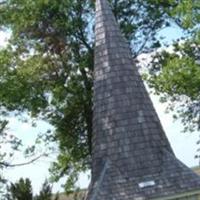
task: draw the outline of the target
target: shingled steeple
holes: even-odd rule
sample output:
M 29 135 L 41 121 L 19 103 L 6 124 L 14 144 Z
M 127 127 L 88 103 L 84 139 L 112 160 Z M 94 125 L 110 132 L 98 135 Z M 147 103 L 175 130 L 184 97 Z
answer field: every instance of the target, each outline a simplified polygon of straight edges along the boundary
M 93 139 L 92 168 L 92 181 L 89 189 L 88 200 L 132 200 L 155 199 L 160 198 L 165 199 L 173 199 L 174 195 L 181 196 L 188 192 L 196 194 L 200 188 L 200 178 L 176 158 L 161 125 L 158 117 L 140 76 L 133 62 L 129 45 L 122 35 L 107 0 L 96 0 L 96 21 L 95 32 L 96 36 L 95 49 L 95 55 L 93 113 Z

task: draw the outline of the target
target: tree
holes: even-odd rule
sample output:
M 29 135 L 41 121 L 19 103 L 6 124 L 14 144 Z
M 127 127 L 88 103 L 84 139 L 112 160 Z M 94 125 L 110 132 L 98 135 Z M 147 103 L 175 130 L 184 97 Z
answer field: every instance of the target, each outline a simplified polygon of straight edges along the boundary
M 47 180 L 43 183 L 42 188 L 38 196 L 35 197 L 34 200 L 52 200 L 53 196 L 52 192 L 52 188 L 48 182 Z M 56 195 L 54 199 L 54 200 L 58 200 L 58 195 Z
M 7 197 L 6 195 L 6 200 L 58 200 L 58 195 L 55 196 L 53 199 L 52 188 L 48 182 L 49 181 L 45 180 L 39 193 L 39 195 L 34 196 L 32 190 L 32 185 L 30 179 L 26 179 L 20 178 L 20 180 L 15 183 L 11 183 L 11 184 L 8 188 Z
M 32 188 L 31 181 L 28 179 L 22 179 L 22 177 L 19 181 L 13 184 L 12 182 L 9 188 L 8 186 L 8 192 L 7 199 L 10 200 L 32 200 L 33 198 Z
M 184 1 L 171 11 L 179 17 L 176 20 L 177 24 L 183 28 L 185 34 L 182 40 L 174 41 L 173 46 L 173 51 L 169 51 L 165 50 L 157 52 L 149 66 L 149 75 L 147 75 L 147 80 L 150 86 L 155 90 L 156 94 L 161 95 L 161 102 L 168 102 L 168 110 L 175 112 L 174 117 L 182 120 L 184 127 L 184 131 L 191 131 L 200 130 L 200 53 L 200 27 L 199 29 L 200 21 L 200 16 L 199 12 L 200 8 L 200 1 L 192 1 Z
M 10 111 L 17 110 L 23 112 L 27 112 L 34 118 L 41 118 L 47 121 L 55 127 L 55 131 L 46 133 L 45 137 L 49 140 L 57 142 L 59 147 L 59 154 L 56 161 L 53 165 L 51 171 L 55 181 L 67 174 L 69 178 L 66 184 L 66 190 L 72 189 L 77 179 L 79 172 L 90 168 L 90 159 L 92 147 L 91 143 L 92 133 L 92 77 L 94 64 L 93 59 L 94 55 L 94 36 L 93 32 L 94 16 L 94 1 L 70 0 L 39 0 L 35 1 L 27 0 L 12 0 L 2 2 L 0 6 L 0 27 L 10 31 L 12 36 L 7 47 L 0 51 L 0 95 L 1 105 L 6 107 Z M 134 48 L 131 50 L 135 59 L 140 53 L 152 51 L 160 46 L 160 42 L 157 37 L 157 33 L 162 29 L 169 26 L 171 21 L 177 21 L 178 12 L 174 12 L 179 6 L 183 4 L 181 0 L 146 0 L 142 1 L 134 0 L 112 0 L 111 4 L 115 15 L 125 36 Z

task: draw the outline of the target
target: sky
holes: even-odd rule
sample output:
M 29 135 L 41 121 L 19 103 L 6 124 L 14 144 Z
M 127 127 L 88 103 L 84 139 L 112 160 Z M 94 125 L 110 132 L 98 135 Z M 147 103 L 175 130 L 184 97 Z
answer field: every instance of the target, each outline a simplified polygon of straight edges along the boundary
M 155 108 L 158 114 L 164 129 L 174 151 L 178 159 L 179 159 L 189 167 L 198 166 L 198 160 L 194 159 L 196 152 L 197 148 L 196 142 L 199 137 L 199 132 L 191 133 L 182 133 L 183 127 L 180 121 L 173 121 L 172 113 L 170 114 L 165 114 L 166 104 L 159 103 L 159 97 L 150 94 Z M 4 175 L 11 181 L 15 181 L 22 177 L 26 178 L 27 177 L 31 179 L 34 193 L 37 193 L 45 179 L 49 177 L 48 169 L 51 163 L 55 158 L 55 156 L 46 158 L 42 158 L 38 161 L 30 165 L 4 170 Z M 38 132 L 43 132 L 49 128 L 49 124 L 45 122 L 41 121 L 38 122 L 38 126 L 35 128 L 30 125 L 26 123 L 20 122 L 16 117 L 12 116 L 9 119 L 10 123 L 10 127 L 9 131 L 19 137 L 23 139 L 23 142 L 27 145 L 33 144 Z M 180 37 L 180 31 L 174 26 L 171 30 L 166 30 L 163 34 L 168 36 L 168 41 L 171 41 L 176 38 Z M 78 184 L 81 188 L 86 188 L 89 183 L 89 172 L 81 175 Z M 4 47 L 10 34 L 0 31 L 0 47 Z M 58 184 L 54 184 L 53 190 L 54 192 L 61 191 L 60 184 L 65 180 L 63 180 Z M 14 162 L 19 163 L 24 161 L 23 157 L 19 154 L 13 161 Z M 140 55 L 146 58 L 148 55 Z

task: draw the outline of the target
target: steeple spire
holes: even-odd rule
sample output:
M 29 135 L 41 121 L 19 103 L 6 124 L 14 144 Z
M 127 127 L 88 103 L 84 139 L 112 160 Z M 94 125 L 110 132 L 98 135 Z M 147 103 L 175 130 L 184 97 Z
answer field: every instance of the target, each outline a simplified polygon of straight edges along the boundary
M 130 49 L 118 26 L 110 6 L 106 0 L 96 0 L 96 20 L 95 33 L 96 37 L 95 46 L 95 55 L 93 113 L 93 139 L 92 168 L 92 179 L 87 200 L 118 200 L 151 199 L 173 195 L 192 190 L 200 189 L 200 178 L 184 165 L 176 159 L 174 154 L 163 130 L 157 115 L 141 78 L 133 62 Z

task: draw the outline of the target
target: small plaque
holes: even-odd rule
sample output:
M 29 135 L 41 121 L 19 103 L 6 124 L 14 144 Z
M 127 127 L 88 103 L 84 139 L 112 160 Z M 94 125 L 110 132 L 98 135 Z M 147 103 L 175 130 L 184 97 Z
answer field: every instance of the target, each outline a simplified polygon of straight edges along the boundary
M 145 181 L 147 182 L 143 182 L 139 183 L 139 187 L 142 188 L 153 186 L 155 185 L 155 181 Z

